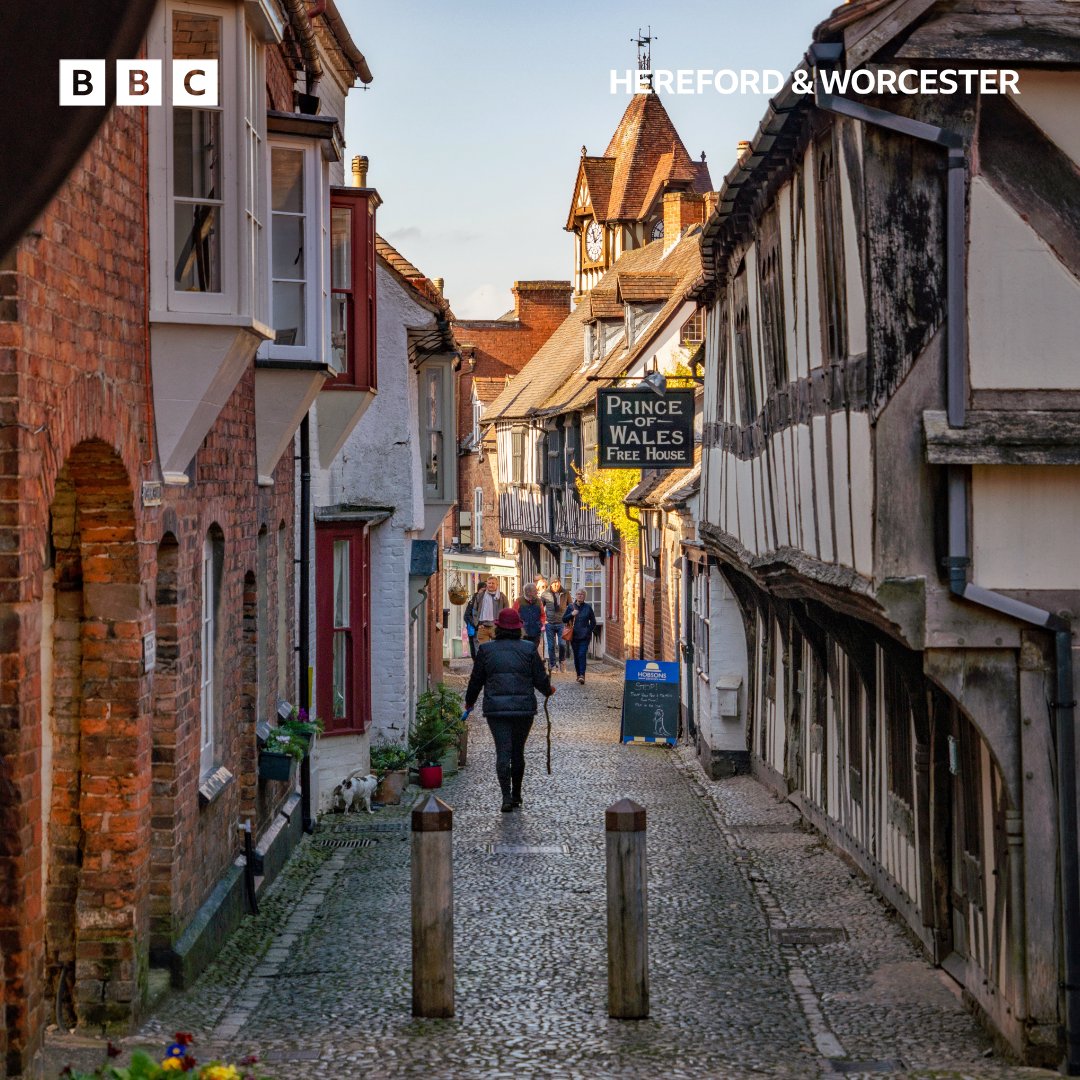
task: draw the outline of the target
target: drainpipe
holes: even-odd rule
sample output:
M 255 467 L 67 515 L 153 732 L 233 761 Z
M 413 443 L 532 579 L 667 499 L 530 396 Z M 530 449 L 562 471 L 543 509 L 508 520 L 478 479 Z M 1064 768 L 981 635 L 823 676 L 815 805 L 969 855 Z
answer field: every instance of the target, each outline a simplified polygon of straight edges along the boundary
M 645 660 L 644 636 L 645 624 L 644 571 L 645 533 L 643 518 L 640 508 L 636 518 L 631 515 L 630 511 L 637 508 L 626 505 L 627 516 L 638 525 L 638 611 L 637 616 L 639 635 L 638 660 Z
M 972 557 L 968 527 L 969 477 L 965 468 L 947 466 L 948 578 L 952 595 L 1053 634 L 1055 642 L 1056 689 L 1054 702 L 1058 772 L 1059 857 L 1061 862 L 1066 1054 L 1061 1070 L 1067 1075 L 1080 1075 L 1080 859 L 1077 848 L 1077 817 L 1074 725 L 1075 717 L 1071 626 L 1066 618 L 981 587 L 967 580 Z M 843 45 L 815 43 L 808 56 L 815 67 L 815 102 L 818 108 L 938 145 L 947 150 L 946 229 L 946 347 L 947 413 L 950 427 L 963 427 L 966 422 L 967 380 L 967 346 L 965 256 L 966 227 L 966 161 L 962 135 L 821 91 L 817 72 L 837 66 L 843 59 Z M 1016 1004 L 1020 1015 L 1026 1018 L 1026 971 L 1017 978 L 1022 991 Z M 1014 912 L 1026 940 L 1023 909 Z
M 300 427 L 300 463 L 299 562 L 298 649 L 298 701 L 310 712 L 311 702 L 309 677 L 310 661 L 310 586 L 311 489 L 310 412 L 302 419 Z M 301 811 L 304 831 L 310 833 L 315 830 L 311 810 L 311 754 L 305 756 L 301 764 Z

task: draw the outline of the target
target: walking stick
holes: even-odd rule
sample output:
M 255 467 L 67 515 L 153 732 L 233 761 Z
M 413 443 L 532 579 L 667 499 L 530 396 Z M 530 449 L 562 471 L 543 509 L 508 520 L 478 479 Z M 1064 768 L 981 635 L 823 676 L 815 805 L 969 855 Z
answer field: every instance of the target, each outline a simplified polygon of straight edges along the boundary
M 552 733 L 551 720 L 548 705 L 548 697 L 544 698 L 544 709 L 547 722 L 547 745 L 546 749 L 547 753 L 546 760 L 547 774 L 552 775 L 551 756 L 551 737 Z

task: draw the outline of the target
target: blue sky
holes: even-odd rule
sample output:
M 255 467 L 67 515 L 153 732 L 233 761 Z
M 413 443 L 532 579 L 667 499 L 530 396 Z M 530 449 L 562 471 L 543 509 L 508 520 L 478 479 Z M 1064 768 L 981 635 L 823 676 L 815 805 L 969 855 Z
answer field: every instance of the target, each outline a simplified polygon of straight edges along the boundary
M 652 23 L 654 69 L 793 69 L 810 43 L 812 27 L 830 12 L 832 0 L 756 0 L 752 3 L 719 0 L 656 4 L 551 0 L 545 3 L 481 0 L 453 3 L 430 0 L 338 0 L 338 7 L 375 76 L 370 90 L 350 93 L 346 126 L 347 155 L 366 154 L 371 160 L 369 180 L 385 200 L 379 211 L 379 231 L 429 277 L 444 277 L 451 306 L 462 317 L 496 317 L 511 306 L 510 286 L 517 279 L 570 278 L 571 242 L 565 224 L 582 144 L 594 155 L 603 152 L 630 98 L 610 90 L 610 70 L 636 66 L 635 32 Z M 752 136 L 768 102 L 766 96 L 721 94 L 709 89 L 703 95 L 661 95 L 692 157 L 706 151 L 715 187 L 733 165 L 737 141 Z

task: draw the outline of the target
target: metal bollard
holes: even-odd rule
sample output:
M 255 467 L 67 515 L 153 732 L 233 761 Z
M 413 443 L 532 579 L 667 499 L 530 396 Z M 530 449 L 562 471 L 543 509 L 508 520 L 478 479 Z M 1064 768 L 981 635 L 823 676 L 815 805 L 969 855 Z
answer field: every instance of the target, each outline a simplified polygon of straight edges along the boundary
M 630 799 L 621 799 L 605 811 L 607 884 L 608 1000 L 610 1018 L 641 1019 L 649 1016 L 646 836 L 646 809 Z
M 412 1005 L 412 1015 L 420 1017 L 452 1017 L 454 1013 L 453 926 L 452 808 L 433 795 L 422 796 L 413 809 L 411 816 Z

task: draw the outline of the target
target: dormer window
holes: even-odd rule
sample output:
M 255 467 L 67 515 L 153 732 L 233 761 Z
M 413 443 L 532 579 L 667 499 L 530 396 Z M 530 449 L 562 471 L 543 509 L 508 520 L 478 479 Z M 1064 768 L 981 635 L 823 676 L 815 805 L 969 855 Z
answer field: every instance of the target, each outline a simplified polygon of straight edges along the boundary
M 697 345 L 703 343 L 705 336 L 705 312 L 703 307 L 699 306 L 683 325 L 681 332 L 681 342 L 685 345 Z
M 598 358 L 599 354 L 598 349 L 600 330 L 598 322 L 590 322 L 584 326 L 584 359 L 583 368 L 586 368 Z
M 624 307 L 625 313 L 625 322 L 626 344 L 628 349 L 633 347 L 635 343 L 657 314 L 663 305 L 659 303 L 653 303 L 647 304 L 626 302 Z

